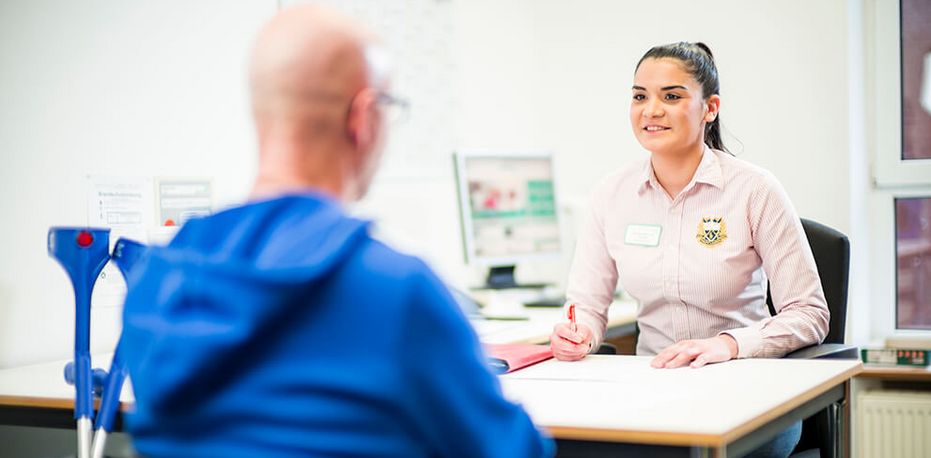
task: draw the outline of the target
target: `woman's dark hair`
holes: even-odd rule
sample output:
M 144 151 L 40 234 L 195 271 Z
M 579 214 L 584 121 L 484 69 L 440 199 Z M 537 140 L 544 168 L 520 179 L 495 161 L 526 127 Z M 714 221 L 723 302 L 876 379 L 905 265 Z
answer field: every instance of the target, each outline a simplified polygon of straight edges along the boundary
M 668 58 L 675 59 L 683 63 L 684 67 L 701 86 L 703 98 L 706 99 L 712 95 L 719 95 L 720 87 L 718 73 L 711 50 L 708 46 L 700 42 L 691 43 L 687 42 L 680 42 L 653 47 L 648 50 L 639 61 L 635 70 L 639 68 L 642 62 L 648 58 L 657 59 Z M 724 147 L 720 124 L 720 116 L 716 116 L 714 120 L 706 124 L 704 141 L 710 147 L 721 151 L 730 152 Z

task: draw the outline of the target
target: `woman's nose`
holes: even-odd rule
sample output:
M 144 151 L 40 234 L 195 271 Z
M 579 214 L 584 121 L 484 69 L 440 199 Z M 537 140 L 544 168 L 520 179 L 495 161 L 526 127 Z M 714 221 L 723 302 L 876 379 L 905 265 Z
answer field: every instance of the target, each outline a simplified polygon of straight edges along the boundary
M 655 99 L 650 99 L 644 108 L 643 115 L 650 118 L 662 116 L 664 113 L 663 109 L 662 104 Z

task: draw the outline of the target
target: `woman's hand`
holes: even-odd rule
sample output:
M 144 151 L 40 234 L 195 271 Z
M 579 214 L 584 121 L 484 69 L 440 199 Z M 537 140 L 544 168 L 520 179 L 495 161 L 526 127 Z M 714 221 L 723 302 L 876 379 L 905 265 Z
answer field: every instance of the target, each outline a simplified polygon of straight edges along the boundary
M 573 331 L 571 323 L 560 323 L 555 326 L 551 339 L 551 349 L 554 355 L 558 360 L 567 361 L 574 361 L 582 359 L 588 354 L 591 347 L 592 337 L 592 332 L 590 328 L 583 324 L 575 324 L 577 330 Z
M 722 334 L 715 337 L 697 340 L 686 340 L 678 342 L 668 347 L 655 356 L 650 365 L 655 368 L 677 368 L 687 364 L 694 368 L 702 367 L 707 364 L 727 361 L 737 356 L 738 350 L 737 342 L 730 335 Z

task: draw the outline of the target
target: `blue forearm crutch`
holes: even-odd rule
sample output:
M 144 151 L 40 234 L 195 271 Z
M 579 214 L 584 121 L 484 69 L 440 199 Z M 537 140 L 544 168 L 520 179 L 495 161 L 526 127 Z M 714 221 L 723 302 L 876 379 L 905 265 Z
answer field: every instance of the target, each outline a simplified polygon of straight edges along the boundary
M 112 430 L 120 403 L 120 394 L 127 372 L 124 360 L 121 355 L 121 339 L 119 340 L 113 358 L 110 370 L 104 383 L 102 398 L 95 425 L 95 432 L 93 442 L 92 458 L 103 458 L 107 437 Z M 129 271 L 142 256 L 146 249 L 145 245 L 129 240 L 121 238 L 115 243 L 112 257 L 123 276 L 128 281 Z
M 73 228 L 52 227 L 48 233 L 48 254 L 57 260 L 67 273 L 73 286 L 75 298 L 75 331 L 74 376 L 76 394 L 75 405 L 75 417 L 77 425 L 78 458 L 89 458 L 91 449 L 91 423 L 94 416 L 93 405 L 93 385 L 89 347 L 90 323 L 90 303 L 95 281 L 109 258 L 109 229 Z

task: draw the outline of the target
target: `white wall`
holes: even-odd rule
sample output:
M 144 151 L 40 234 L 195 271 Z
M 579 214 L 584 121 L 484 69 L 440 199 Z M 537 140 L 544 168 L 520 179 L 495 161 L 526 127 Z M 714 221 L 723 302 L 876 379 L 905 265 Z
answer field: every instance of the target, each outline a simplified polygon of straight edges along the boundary
M 453 8 L 449 47 L 452 75 L 438 93 L 450 99 L 451 134 L 415 153 L 443 156 L 408 166 L 418 170 L 409 177 L 398 171 L 398 157 L 357 211 L 380 219 L 379 233 L 408 251 L 424 255 L 445 277 L 458 284 L 476 283 L 478 270 L 463 266 L 449 153 L 456 148 L 554 150 L 560 163 L 558 189 L 570 235 L 593 182 L 625 162 L 646 156 L 631 134 L 627 115 L 634 64 L 650 46 L 679 40 L 706 41 L 717 55 L 722 81 L 722 118 L 738 156 L 772 170 L 785 186 L 801 214 L 849 232 L 855 218 L 849 191 L 862 188 L 850 155 L 850 86 L 848 46 L 855 37 L 848 24 L 855 0 L 789 0 L 696 2 L 684 0 L 664 2 L 661 8 L 644 2 L 532 0 L 454 0 L 435 3 Z M 214 176 L 220 204 L 242 198 L 254 171 L 253 136 L 245 100 L 244 61 L 254 31 L 276 9 L 276 1 L 222 2 L 81 2 L 16 0 L 0 3 L 0 148 L 4 225 L 0 235 L 9 245 L 0 265 L 0 367 L 67 357 L 71 349 L 71 293 L 63 272 L 45 255 L 45 233 L 49 225 L 85 223 L 84 174 Z M 119 309 L 95 310 L 94 347 L 100 350 L 112 346 L 119 328 Z M 561 281 L 569 264 L 565 259 L 520 268 L 525 278 Z M 402 138 L 421 135 L 410 125 L 400 127 Z M 852 308 L 867 306 L 865 300 L 852 296 Z
M 86 225 L 85 174 L 144 176 L 213 176 L 218 202 L 238 200 L 246 190 L 253 173 L 253 137 L 245 96 L 245 53 L 258 26 L 276 10 L 274 0 L 238 2 L 210 1 L 117 2 L 98 0 L 79 2 L 44 0 L 0 1 L 0 145 L 3 228 L 0 237 L 6 244 L 0 267 L 0 366 L 67 358 L 73 347 L 73 299 L 66 275 L 46 254 L 46 232 L 51 225 Z M 112 349 L 119 329 L 120 309 L 112 307 L 93 310 L 92 350 Z

